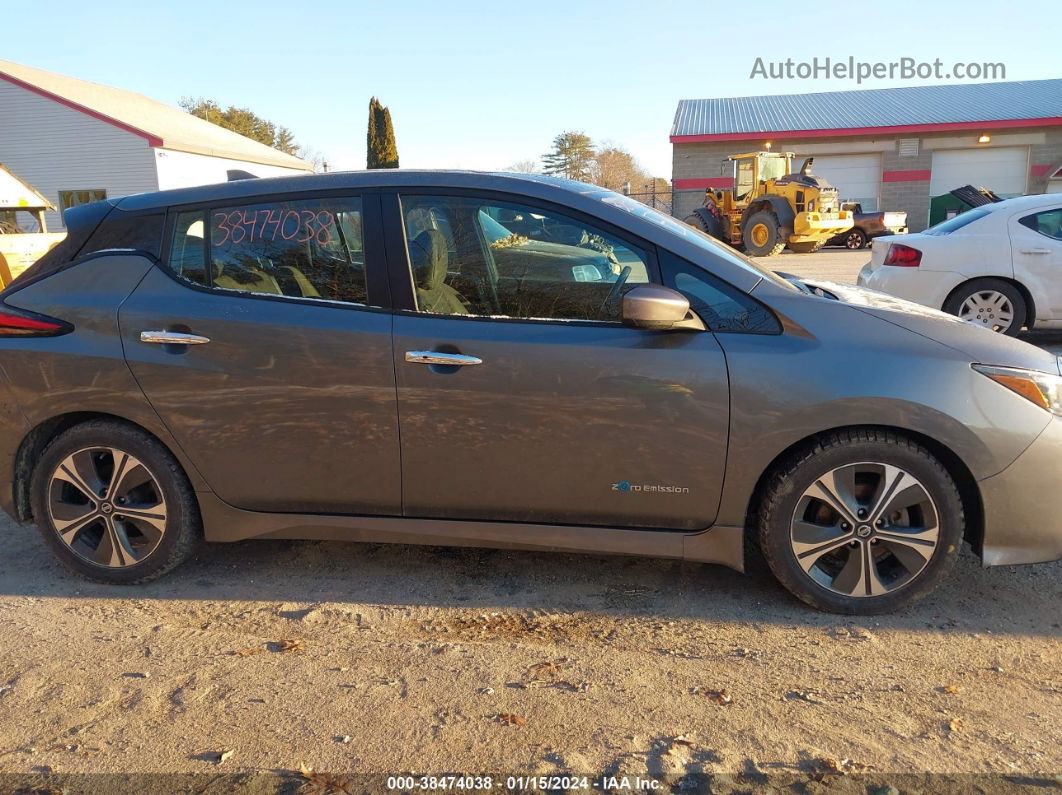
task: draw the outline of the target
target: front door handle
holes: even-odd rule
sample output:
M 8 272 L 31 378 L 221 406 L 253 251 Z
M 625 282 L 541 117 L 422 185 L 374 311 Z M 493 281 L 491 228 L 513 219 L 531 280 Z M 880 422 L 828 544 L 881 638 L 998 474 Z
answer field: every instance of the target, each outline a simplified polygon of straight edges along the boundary
M 460 366 L 479 365 L 483 363 L 482 359 L 469 355 L 431 351 L 406 351 L 405 356 L 405 362 L 433 365 Z
M 1050 250 L 1046 248 L 1038 248 L 1027 248 L 1021 249 L 1021 253 L 1025 254 L 1036 255 L 1042 255 L 1049 254 Z
M 199 345 L 209 343 L 210 339 L 206 337 L 188 333 L 157 330 L 150 330 L 148 331 L 142 331 L 140 335 L 140 341 L 146 343 L 161 344 L 184 345 Z

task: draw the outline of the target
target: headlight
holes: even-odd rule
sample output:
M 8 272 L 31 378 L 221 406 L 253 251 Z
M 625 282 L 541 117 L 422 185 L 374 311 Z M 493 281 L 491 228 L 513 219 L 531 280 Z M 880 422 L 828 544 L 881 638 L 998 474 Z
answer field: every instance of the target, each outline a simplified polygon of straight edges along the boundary
M 1058 416 L 1062 416 L 1062 377 L 1037 371 L 1025 369 L 974 364 L 974 369 L 1039 406 Z

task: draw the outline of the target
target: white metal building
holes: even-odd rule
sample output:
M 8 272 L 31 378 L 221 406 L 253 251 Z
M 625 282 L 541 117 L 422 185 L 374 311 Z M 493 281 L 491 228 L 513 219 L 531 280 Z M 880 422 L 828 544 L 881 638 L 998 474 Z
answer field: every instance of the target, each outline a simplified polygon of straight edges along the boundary
M 0 161 L 51 200 L 60 211 L 47 216 L 49 228 L 62 229 L 61 210 L 80 203 L 136 193 L 227 181 L 229 170 L 241 170 L 259 177 L 289 175 L 313 170 L 308 163 L 143 95 L 0 60 Z

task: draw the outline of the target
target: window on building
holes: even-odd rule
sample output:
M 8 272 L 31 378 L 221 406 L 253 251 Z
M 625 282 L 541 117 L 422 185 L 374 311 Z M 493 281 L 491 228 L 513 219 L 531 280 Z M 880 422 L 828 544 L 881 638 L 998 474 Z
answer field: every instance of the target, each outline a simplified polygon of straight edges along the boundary
M 107 199 L 107 192 L 105 189 L 80 189 L 76 190 L 61 190 L 58 192 L 59 200 L 59 208 L 60 212 L 76 206 Z

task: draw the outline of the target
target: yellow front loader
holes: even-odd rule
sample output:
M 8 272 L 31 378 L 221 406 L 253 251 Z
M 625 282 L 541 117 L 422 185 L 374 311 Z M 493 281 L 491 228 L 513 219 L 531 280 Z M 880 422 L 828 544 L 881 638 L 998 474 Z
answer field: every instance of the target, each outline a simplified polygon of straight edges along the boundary
M 44 212 L 56 210 L 54 206 L 36 190 L 25 183 L 0 164 L 0 288 L 4 287 L 64 238 L 66 233 L 48 233 Z
M 832 237 L 853 226 L 852 213 L 841 209 L 837 191 L 825 180 L 812 174 L 813 158 L 808 158 L 798 173 L 792 173 L 793 153 L 761 151 L 731 156 L 724 163 L 733 163 L 733 188 L 706 190 L 704 205 L 685 218 L 685 222 L 754 256 L 773 256 L 787 247 L 798 253 L 817 251 Z

